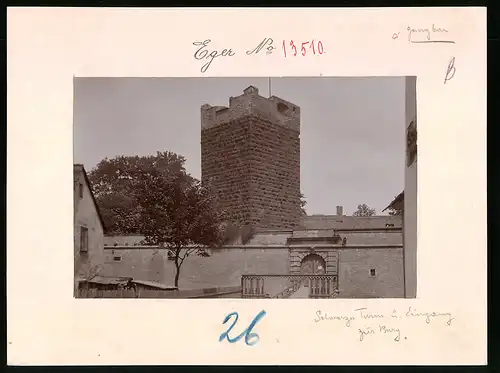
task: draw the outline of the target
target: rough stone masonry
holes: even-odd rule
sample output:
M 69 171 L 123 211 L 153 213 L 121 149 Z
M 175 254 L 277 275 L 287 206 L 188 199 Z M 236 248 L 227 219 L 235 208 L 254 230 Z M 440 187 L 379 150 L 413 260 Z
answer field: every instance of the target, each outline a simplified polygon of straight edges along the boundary
M 275 96 L 268 98 L 260 96 L 257 88 L 250 86 L 239 97 L 230 97 L 229 107 L 213 106 L 206 104 L 201 107 L 201 159 L 202 181 L 211 183 L 218 192 L 222 207 L 228 211 L 231 221 L 240 225 L 249 225 L 258 230 L 295 229 L 300 223 L 300 107 Z

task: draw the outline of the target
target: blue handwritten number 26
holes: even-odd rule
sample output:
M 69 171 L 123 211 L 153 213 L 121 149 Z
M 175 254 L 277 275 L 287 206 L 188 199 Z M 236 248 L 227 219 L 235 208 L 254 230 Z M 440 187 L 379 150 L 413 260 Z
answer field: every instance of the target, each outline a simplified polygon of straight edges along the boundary
M 219 338 L 219 342 L 221 342 L 227 338 L 228 342 L 233 343 L 237 342 L 245 335 L 245 343 L 249 346 L 255 345 L 259 341 L 259 337 L 257 333 L 252 333 L 252 329 L 263 316 L 267 313 L 263 310 L 256 316 L 247 328 L 239 335 L 234 338 L 230 338 L 229 334 L 238 321 L 238 313 L 236 312 L 231 313 L 226 316 L 223 322 L 225 325 L 234 315 L 234 321 L 229 327 L 226 332 L 222 333 Z

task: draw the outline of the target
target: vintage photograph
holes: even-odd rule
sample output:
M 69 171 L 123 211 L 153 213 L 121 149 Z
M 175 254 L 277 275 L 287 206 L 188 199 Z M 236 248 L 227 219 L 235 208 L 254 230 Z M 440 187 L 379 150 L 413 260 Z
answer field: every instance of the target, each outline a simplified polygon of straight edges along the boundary
M 169 298 L 192 299 L 221 298 L 283 299 L 354 298 L 414 298 L 416 294 L 417 144 L 416 77 L 395 77 L 123 78 L 74 78 L 74 297 L 79 298 Z

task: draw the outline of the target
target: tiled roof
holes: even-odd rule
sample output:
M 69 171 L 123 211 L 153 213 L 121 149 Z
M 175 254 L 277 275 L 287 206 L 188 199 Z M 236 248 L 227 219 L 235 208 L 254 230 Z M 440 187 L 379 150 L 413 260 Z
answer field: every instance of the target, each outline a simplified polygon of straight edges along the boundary
M 332 215 L 314 215 L 303 217 L 301 223 L 303 230 L 315 230 L 334 229 L 339 231 L 344 230 L 359 230 L 384 229 L 389 226 L 395 228 L 402 227 L 402 220 L 400 216 L 383 216 L 359 217 Z

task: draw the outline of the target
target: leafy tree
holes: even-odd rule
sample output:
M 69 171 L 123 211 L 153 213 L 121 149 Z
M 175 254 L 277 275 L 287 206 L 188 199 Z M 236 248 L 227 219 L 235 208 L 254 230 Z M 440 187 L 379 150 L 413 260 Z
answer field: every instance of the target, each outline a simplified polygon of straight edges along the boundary
M 211 247 L 220 245 L 224 238 L 224 215 L 218 208 L 216 195 L 210 187 L 193 178 L 183 169 L 179 168 L 173 172 L 172 169 L 158 168 L 154 163 L 137 168 L 133 177 L 134 198 L 138 204 L 138 229 L 145 238 L 145 243 L 151 245 L 157 245 L 168 250 L 174 261 L 176 269 L 174 285 L 178 287 L 179 278 L 182 265 L 186 258 L 195 253 L 203 254 L 205 247 Z
M 364 217 L 371 216 L 375 215 L 376 211 L 365 204 L 359 204 L 356 211 L 354 212 L 353 216 Z
M 184 170 L 185 158 L 169 151 L 165 152 L 159 152 L 155 155 L 139 157 L 140 156 L 120 156 L 110 159 L 107 158 L 98 163 L 96 167 L 89 173 L 89 179 L 98 205 L 109 234 L 140 234 L 139 225 L 140 216 L 138 203 L 134 198 L 133 182 L 135 178 L 140 177 L 140 170 L 149 167 L 154 167 L 167 173 L 174 173 Z
M 400 209 L 393 208 L 392 207 L 388 209 L 388 214 L 392 216 L 401 215 L 403 215 L 403 211 L 404 210 Z
M 300 196 L 301 213 L 303 216 L 307 215 L 307 213 L 305 209 L 305 207 L 307 203 L 305 199 L 305 197 L 303 193 L 301 193 Z

